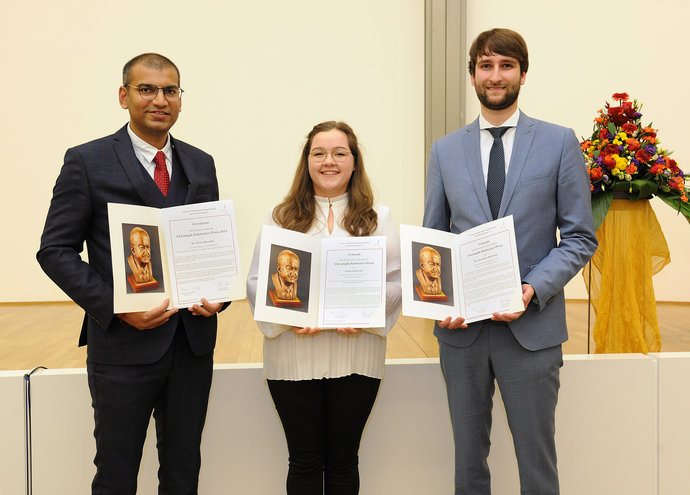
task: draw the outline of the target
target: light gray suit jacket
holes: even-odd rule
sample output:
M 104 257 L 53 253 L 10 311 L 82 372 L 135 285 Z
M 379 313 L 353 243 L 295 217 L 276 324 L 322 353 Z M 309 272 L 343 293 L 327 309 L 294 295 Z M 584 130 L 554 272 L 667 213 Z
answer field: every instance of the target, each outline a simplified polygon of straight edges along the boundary
M 567 340 L 563 287 L 588 261 L 596 249 L 597 243 L 591 212 L 590 188 L 579 143 L 573 130 L 527 117 L 523 112 L 518 122 L 500 210 L 499 217 L 513 215 L 522 282 L 533 285 L 538 303 L 530 303 L 521 317 L 508 324 L 519 343 L 528 350 L 538 350 L 560 344 Z M 424 226 L 457 233 L 492 220 L 481 164 L 479 119 L 472 123 L 435 141 L 431 150 L 427 175 Z M 484 322 L 475 322 L 466 329 L 448 330 L 435 326 L 435 336 L 449 345 L 464 347 L 473 344 Z M 556 231 L 560 230 L 560 243 Z

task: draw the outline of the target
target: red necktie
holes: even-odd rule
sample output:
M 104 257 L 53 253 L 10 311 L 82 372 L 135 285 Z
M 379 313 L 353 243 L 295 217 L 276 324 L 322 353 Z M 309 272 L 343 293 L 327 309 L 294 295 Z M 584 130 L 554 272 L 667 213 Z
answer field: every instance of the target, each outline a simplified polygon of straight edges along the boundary
M 165 156 L 162 151 L 158 151 L 154 157 L 154 161 L 156 165 L 154 173 L 154 180 L 160 189 L 164 196 L 167 196 L 168 190 L 169 190 L 170 180 L 169 174 L 166 165 Z

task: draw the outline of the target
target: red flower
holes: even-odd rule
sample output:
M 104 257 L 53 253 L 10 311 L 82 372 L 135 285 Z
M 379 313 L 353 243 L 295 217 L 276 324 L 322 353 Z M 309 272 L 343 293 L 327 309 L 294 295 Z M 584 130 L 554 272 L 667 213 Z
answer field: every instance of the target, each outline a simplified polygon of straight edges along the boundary
M 604 127 L 600 130 L 599 135 L 599 139 L 603 141 L 604 140 L 608 138 L 609 134 L 608 130 Z
M 680 172 L 679 166 L 678 168 L 677 163 L 674 159 L 669 158 L 665 156 L 664 158 L 666 165 L 671 171 L 674 175 L 678 175 Z
M 637 151 L 640 147 L 640 142 L 635 139 L 631 138 L 626 140 L 626 143 L 628 147 L 628 151 L 633 152 Z
M 629 95 L 626 93 L 614 93 L 612 96 L 613 99 L 617 101 L 626 101 L 629 99 Z
M 636 158 L 640 161 L 645 163 L 651 160 L 652 156 L 649 152 L 643 149 L 641 149 L 636 152 L 635 157 Z
M 627 123 L 623 124 L 622 129 L 626 134 L 630 135 L 634 133 L 637 129 L 636 125 L 632 123 Z
M 621 105 L 626 116 L 632 119 L 635 117 L 636 111 L 631 102 L 626 101 L 621 104 Z
M 649 172 L 654 175 L 659 175 L 664 172 L 663 171 L 665 167 L 661 164 L 657 163 L 650 167 Z
M 624 115 L 624 108 L 620 106 L 615 107 L 608 107 L 608 114 L 611 120 L 616 126 L 620 126 L 627 122 L 629 118 Z
M 637 168 L 635 165 L 631 164 L 625 169 L 625 172 L 628 174 L 633 174 L 637 172 Z
M 609 170 L 613 169 L 616 163 L 614 158 L 610 155 L 606 155 L 602 160 L 602 164 Z
M 609 144 L 605 147 L 604 152 L 607 154 L 617 154 L 619 153 L 619 149 L 617 145 L 613 144 Z

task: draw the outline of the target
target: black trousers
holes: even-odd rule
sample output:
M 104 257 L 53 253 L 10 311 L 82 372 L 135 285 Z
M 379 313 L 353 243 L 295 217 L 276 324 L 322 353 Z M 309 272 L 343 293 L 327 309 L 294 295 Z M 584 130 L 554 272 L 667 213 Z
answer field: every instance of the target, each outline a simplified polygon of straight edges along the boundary
M 94 461 L 97 471 L 92 486 L 92 495 L 136 495 L 137 479 L 147 429 L 152 413 L 155 419 L 159 462 L 159 495 L 193 495 L 197 493 L 200 464 L 200 446 L 212 377 L 213 353 L 198 357 L 192 354 L 181 322 L 170 348 L 160 360 L 152 364 L 124 366 L 87 362 L 88 381 L 94 410 L 96 447 L 97 451 Z
M 289 455 L 289 467 L 286 486 L 288 495 L 353 495 L 359 493 L 358 452 L 362 433 L 374 403 L 381 380 L 354 374 L 345 377 L 328 379 L 295 381 L 279 380 L 268 380 L 268 386 L 285 431 Z

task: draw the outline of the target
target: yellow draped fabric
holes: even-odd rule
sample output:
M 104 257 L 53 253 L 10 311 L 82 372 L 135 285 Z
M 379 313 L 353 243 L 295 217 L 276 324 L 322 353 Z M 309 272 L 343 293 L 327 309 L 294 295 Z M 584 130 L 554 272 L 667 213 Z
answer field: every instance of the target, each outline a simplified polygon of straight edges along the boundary
M 661 342 L 658 324 L 652 277 L 670 262 L 669 249 L 656 216 L 648 200 L 614 199 L 604 221 L 597 232 L 599 246 L 590 263 L 583 270 L 583 276 L 591 297 L 591 301 L 596 317 L 593 333 L 596 353 L 622 353 L 631 352 L 640 353 L 657 352 L 661 350 Z M 590 283 L 590 266 L 591 270 L 591 288 Z

